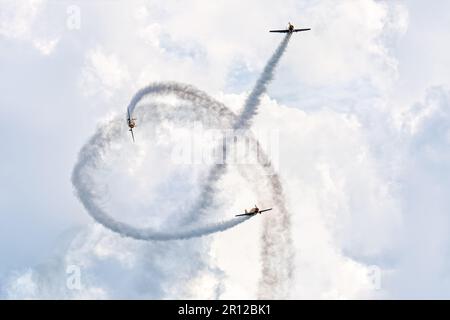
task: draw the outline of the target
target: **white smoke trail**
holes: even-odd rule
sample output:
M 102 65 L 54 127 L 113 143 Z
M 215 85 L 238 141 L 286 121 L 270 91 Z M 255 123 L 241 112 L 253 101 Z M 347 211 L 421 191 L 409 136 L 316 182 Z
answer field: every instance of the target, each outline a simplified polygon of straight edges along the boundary
M 216 191 L 215 185 L 226 171 L 226 165 L 218 165 L 212 168 L 204 185 L 198 203 L 189 211 L 187 227 L 183 230 L 176 230 L 167 232 L 145 228 L 137 228 L 116 220 L 106 214 L 95 201 L 98 197 L 98 193 L 90 175 L 95 169 L 103 154 L 106 146 L 125 130 L 122 122 L 115 121 L 110 124 L 109 128 L 101 128 L 80 151 L 78 161 L 73 171 L 72 180 L 78 196 L 86 209 L 94 219 L 111 230 L 136 239 L 147 240 L 162 240 L 185 239 L 223 231 L 247 220 L 248 217 L 238 218 L 199 227 L 192 227 L 211 205 Z M 187 101 L 198 108 L 199 117 L 209 117 L 221 126 L 231 127 L 235 130 L 248 129 L 260 103 L 261 97 L 267 90 L 267 86 L 273 78 L 274 71 L 288 44 L 291 35 L 287 34 L 269 60 L 255 86 L 246 100 L 242 111 L 238 117 L 224 105 L 211 98 L 206 94 L 188 85 L 183 85 L 175 83 L 156 83 L 139 90 L 132 99 L 128 107 L 128 114 L 132 115 L 138 103 L 147 96 L 159 96 L 171 94 L 182 100 Z M 271 190 L 274 204 L 279 212 L 270 216 L 270 223 L 265 220 L 262 241 L 263 276 L 260 282 L 260 296 L 266 298 L 286 297 L 292 273 L 292 248 L 290 234 L 290 219 L 284 203 L 284 197 L 280 180 L 271 167 L 266 167 L 266 172 L 269 173 Z M 263 159 L 268 158 L 262 153 Z M 267 160 L 261 162 L 267 164 Z
M 277 299 L 289 297 L 289 287 L 292 281 L 293 269 L 293 257 L 294 251 L 292 246 L 290 217 L 286 207 L 282 185 L 279 177 L 271 166 L 264 166 L 267 176 L 270 177 L 270 183 L 272 198 L 277 214 L 268 215 L 264 220 L 263 225 L 261 253 L 262 267 L 262 276 L 259 283 L 259 297 L 262 299 Z M 267 63 L 252 91 L 246 100 L 242 111 L 232 128 L 241 130 L 249 128 L 252 120 L 256 114 L 261 101 L 261 97 L 267 90 L 267 86 L 273 78 L 275 69 L 282 56 L 286 49 L 292 33 L 287 33 L 278 47 Z M 266 155 L 260 152 L 260 162 L 264 164 L 270 163 Z
M 162 96 L 173 95 L 182 101 L 187 101 L 198 108 L 198 113 L 208 111 L 215 116 L 216 120 L 219 120 L 226 124 L 230 123 L 233 118 L 234 114 L 230 111 L 228 107 L 212 98 L 202 91 L 201 91 L 190 85 L 173 82 L 165 82 L 161 83 L 153 83 L 139 90 L 132 98 L 127 108 L 128 114 L 132 115 L 137 105 L 147 96 Z
M 272 199 L 279 214 L 268 216 L 263 225 L 261 253 L 262 257 L 262 277 L 259 284 L 259 298 L 286 298 L 289 294 L 289 284 L 292 280 L 293 268 L 293 249 L 291 236 L 290 217 L 286 208 L 282 186 L 279 177 L 270 166 L 266 169 L 268 175 L 271 179 Z M 288 45 L 291 36 L 288 32 L 269 60 L 251 92 L 245 101 L 243 109 L 232 125 L 233 130 L 244 130 L 250 127 L 251 121 L 257 113 L 261 100 L 262 95 L 266 93 L 268 85 L 273 78 L 276 67 Z M 215 185 L 226 171 L 226 165 L 220 164 L 212 168 L 203 186 L 201 195 L 188 216 L 187 221 L 194 222 L 204 214 L 207 208 L 211 206 L 216 192 Z M 139 101 L 146 95 L 156 91 L 148 87 L 139 91 L 129 104 L 128 109 L 131 114 Z M 269 163 L 267 157 L 261 152 L 262 163 Z M 229 146 L 224 147 L 227 151 Z
M 150 228 L 137 228 L 117 220 L 107 214 L 98 203 L 100 193 L 97 189 L 92 176 L 101 164 L 101 159 L 110 143 L 120 136 L 123 131 L 123 121 L 118 119 L 109 123 L 109 125 L 100 128 L 97 132 L 80 151 L 77 164 L 75 165 L 72 176 L 72 182 L 75 187 L 77 195 L 80 200 L 90 215 L 98 222 L 107 228 L 124 236 L 140 240 L 155 240 L 159 241 L 188 239 L 191 238 L 204 236 L 212 233 L 224 231 L 248 220 L 251 217 L 237 217 L 227 220 L 194 227 L 189 227 L 176 230 L 166 231 L 155 230 Z
M 238 117 L 235 120 L 232 126 L 234 130 L 244 130 L 248 128 L 252 119 L 256 114 L 261 101 L 261 96 L 266 93 L 268 85 L 273 78 L 276 67 L 286 49 L 291 36 L 288 32 L 279 45 L 266 64 L 261 74 L 251 92 L 245 102 L 242 110 Z M 212 168 L 206 180 L 199 200 L 193 208 L 195 213 L 199 216 L 204 212 L 203 210 L 207 208 L 212 204 L 215 191 L 215 185 L 226 171 L 226 163 L 224 164 L 218 164 Z M 133 99 L 129 106 L 128 110 L 133 110 L 136 103 Z M 135 97 L 139 97 L 142 98 L 142 94 L 138 93 Z M 273 175 L 272 173 L 273 179 L 278 179 L 274 172 Z M 231 149 L 229 145 L 226 145 L 225 150 Z M 281 207 L 284 207 L 284 202 Z
M 273 204 L 277 211 L 276 214 L 269 215 L 264 219 L 261 240 L 262 276 L 259 283 L 259 297 L 263 299 L 289 298 L 289 287 L 292 280 L 293 272 L 293 259 L 294 252 L 292 242 L 290 216 L 285 204 L 284 194 L 279 176 L 273 170 L 272 166 L 265 166 L 267 176 L 270 177 L 270 184 Z M 243 108 L 233 125 L 233 130 L 244 130 L 250 127 L 251 121 L 257 113 L 261 100 L 262 95 L 267 92 L 267 86 L 273 78 L 275 69 L 287 47 L 292 34 L 288 33 L 284 38 L 274 53 L 269 60 L 251 92 L 246 100 Z M 208 177 L 206 186 L 200 198 L 199 202 L 195 208 L 200 212 L 211 204 L 215 190 L 214 186 L 226 169 L 225 165 L 217 165 L 211 171 Z M 265 164 L 270 163 L 266 155 L 260 151 L 260 163 Z M 228 145 L 225 150 L 229 150 Z
M 277 214 L 268 216 L 263 222 L 263 229 L 261 235 L 262 276 L 259 283 L 259 298 L 264 299 L 285 299 L 289 297 L 290 286 L 293 280 L 293 270 L 294 252 L 291 234 L 291 222 L 290 215 L 286 207 L 282 185 L 279 177 L 270 166 L 265 166 L 266 174 L 271 177 L 270 182 L 272 198 L 274 205 L 277 209 Z M 263 163 L 267 163 L 264 154 L 261 154 Z
M 290 39 L 291 35 L 289 32 L 284 38 L 266 64 L 254 87 L 245 102 L 242 110 L 232 126 L 234 130 L 244 130 L 248 128 L 252 119 L 256 114 L 261 101 L 261 97 L 267 90 L 267 86 L 273 78 L 275 69 L 282 56 L 286 49 Z M 199 202 L 194 207 L 197 212 L 201 212 L 201 210 L 208 207 L 212 203 L 213 195 L 216 192 L 214 187 L 216 183 L 221 177 L 226 170 L 226 164 L 224 165 L 220 164 L 215 166 L 210 172 L 205 185 L 204 190 L 199 198 Z M 225 149 L 226 150 L 230 149 L 229 148 L 228 144 Z
M 246 100 L 242 111 L 239 116 L 238 120 L 233 126 L 234 129 L 245 129 L 249 127 L 251 119 L 254 117 L 257 112 L 257 108 L 260 104 L 261 96 L 267 91 L 267 87 L 271 80 L 273 79 L 274 71 L 277 65 L 286 49 L 290 39 L 292 33 L 287 33 L 278 47 L 267 63 L 264 69 L 256 83 L 252 91 Z

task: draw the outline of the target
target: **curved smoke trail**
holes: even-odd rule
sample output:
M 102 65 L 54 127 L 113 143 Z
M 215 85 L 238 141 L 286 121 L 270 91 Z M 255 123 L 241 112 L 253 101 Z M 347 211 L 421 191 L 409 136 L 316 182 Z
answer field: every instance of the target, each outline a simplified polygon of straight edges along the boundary
M 102 160 L 113 142 L 121 137 L 125 128 L 122 119 L 115 119 L 106 125 L 99 128 L 80 151 L 77 162 L 72 173 L 72 181 L 78 197 L 89 214 L 98 222 L 107 228 L 124 236 L 140 240 L 150 240 L 161 241 L 186 239 L 203 236 L 217 232 L 222 232 L 248 220 L 250 217 L 235 217 L 231 219 L 199 226 L 190 225 L 180 230 L 162 231 L 149 228 L 138 228 L 115 219 L 105 212 L 100 203 L 101 192 L 97 187 L 93 175 L 103 164 Z M 174 95 L 183 100 L 195 103 L 196 107 L 201 106 L 208 108 L 210 113 L 215 115 L 217 119 L 230 119 L 234 116 L 225 106 L 209 97 L 204 93 L 190 86 L 176 83 L 157 83 L 144 88 L 145 91 L 163 95 Z M 155 110 L 151 115 L 155 116 L 161 107 L 156 104 L 152 104 Z M 143 114 L 143 119 L 149 118 L 147 114 Z M 218 117 L 220 114 L 223 118 Z
M 72 182 L 77 192 L 78 197 L 83 205 L 92 217 L 98 222 L 107 228 L 124 236 L 140 240 L 153 240 L 160 241 L 189 239 L 227 230 L 243 222 L 248 220 L 249 217 L 238 217 L 223 221 L 200 226 L 168 231 L 161 231 L 150 228 L 137 228 L 133 226 L 115 219 L 106 213 L 98 202 L 100 194 L 96 187 L 92 174 L 94 174 L 102 163 L 101 158 L 106 153 L 111 142 L 120 137 L 123 132 L 123 125 L 121 119 L 116 119 L 100 129 L 96 133 L 81 150 L 79 154 L 78 161 L 73 170 L 72 177 Z
M 247 218 L 235 218 L 231 220 L 199 227 L 191 227 L 199 219 L 211 205 L 213 201 L 217 183 L 226 171 L 226 164 L 217 165 L 212 168 L 204 184 L 198 201 L 189 212 L 185 230 L 163 232 L 147 228 L 137 228 L 116 220 L 106 214 L 96 202 L 98 195 L 90 174 L 94 171 L 96 166 L 109 143 L 115 139 L 123 130 L 123 124 L 116 121 L 110 124 L 108 128 L 101 128 L 82 149 L 72 175 L 72 181 L 76 189 L 78 196 L 86 209 L 96 221 L 113 231 L 125 236 L 143 240 L 161 240 L 184 239 L 201 236 L 228 229 L 249 219 Z M 292 249 L 289 214 L 286 208 L 281 182 L 271 166 L 262 166 L 261 163 L 268 164 L 268 157 L 260 150 L 259 155 L 262 160 L 260 164 L 270 180 L 269 185 L 274 206 L 278 212 L 266 216 L 263 227 L 262 240 L 262 259 L 263 263 L 259 294 L 261 298 L 283 298 L 288 297 L 289 285 L 292 275 Z M 269 60 L 252 91 L 246 100 L 241 113 L 237 116 L 224 105 L 211 98 L 205 93 L 190 86 L 176 83 L 158 83 L 152 84 L 138 91 L 132 99 L 128 107 L 128 111 L 131 116 L 137 105 L 147 96 L 164 96 L 169 94 L 174 95 L 179 99 L 189 102 L 198 108 L 197 112 L 203 115 L 211 113 L 221 125 L 230 127 L 234 130 L 240 130 L 249 128 L 252 119 L 256 113 L 262 96 L 267 91 L 267 86 L 273 77 L 274 71 L 288 44 L 291 34 L 287 34 Z

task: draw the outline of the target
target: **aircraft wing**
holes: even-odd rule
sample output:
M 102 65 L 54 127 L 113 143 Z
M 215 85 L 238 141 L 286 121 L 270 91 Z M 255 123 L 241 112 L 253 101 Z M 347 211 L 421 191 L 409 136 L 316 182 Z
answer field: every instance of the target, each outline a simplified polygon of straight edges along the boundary
M 236 217 L 243 216 L 251 216 L 255 215 L 259 213 L 261 213 L 272 210 L 272 208 L 268 208 L 268 209 L 261 210 L 257 213 L 247 213 L 235 215 Z
M 245 213 L 243 214 L 234 215 L 237 217 L 242 216 L 252 216 L 256 214 L 254 213 Z
M 288 33 L 289 31 L 285 29 L 286 30 L 271 30 L 268 32 L 283 33 Z
M 297 32 L 308 31 L 312 29 L 310 28 L 305 28 L 303 29 L 294 29 L 293 32 Z

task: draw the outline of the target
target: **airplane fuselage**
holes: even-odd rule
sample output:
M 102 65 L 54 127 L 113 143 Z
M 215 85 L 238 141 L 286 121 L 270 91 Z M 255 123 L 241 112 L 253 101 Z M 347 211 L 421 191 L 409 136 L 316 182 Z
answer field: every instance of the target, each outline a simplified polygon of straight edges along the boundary
M 261 210 L 257 207 L 255 205 L 255 207 L 249 210 L 250 211 L 245 210 L 245 213 L 236 215 L 237 217 L 242 216 L 253 216 L 259 213 L 261 214 L 261 213 L 272 210 L 272 208 L 268 208 L 268 209 Z
M 130 129 L 133 129 L 136 125 L 135 119 L 128 119 L 128 125 Z
M 287 33 L 291 34 L 297 32 L 307 31 L 312 30 L 309 28 L 295 29 L 295 26 L 290 23 L 289 22 L 287 29 L 275 30 L 270 30 L 270 32 L 283 33 Z
M 250 210 L 248 213 L 253 214 L 255 214 L 259 212 L 259 208 L 256 207 L 251 209 Z

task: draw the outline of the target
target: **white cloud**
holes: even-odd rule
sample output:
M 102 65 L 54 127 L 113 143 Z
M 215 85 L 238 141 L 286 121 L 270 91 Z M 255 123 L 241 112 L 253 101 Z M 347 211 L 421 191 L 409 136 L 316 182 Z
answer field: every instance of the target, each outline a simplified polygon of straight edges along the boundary
M 86 63 L 82 71 L 82 76 L 80 80 L 80 84 L 84 93 L 89 96 L 96 94 L 99 94 L 106 98 L 111 98 L 115 91 L 119 90 L 129 78 L 129 74 L 127 68 L 119 60 L 115 54 L 106 54 L 102 48 L 97 48 L 86 54 Z
M 292 296 L 298 298 L 448 297 L 448 248 L 447 224 L 448 201 L 449 117 L 448 47 L 444 41 L 448 17 L 447 3 L 437 1 L 428 15 L 423 12 L 426 5 L 414 0 L 407 3 L 366 1 L 288 1 L 281 7 L 273 1 L 218 1 L 214 2 L 138 1 L 128 5 L 98 3 L 87 6 L 81 3 L 82 27 L 77 33 L 48 32 L 52 27 L 42 27 L 46 11 L 56 7 L 40 1 L 2 2 L 0 33 L 3 39 L 19 46 L 31 43 L 43 56 L 26 66 L 31 74 L 43 70 L 40 63 L 51 63 L 57 46 L 65 56 L 63 63 L 52 65 L 62 78 L 73 67 L 77 75 L 63 86 L 53 88 L 63 98 L 69 93 L 85 97 L 78 102 L 102 107 L 108 101 L 106 112 L 122 112 L 134 91 L 151 80 L 174 80 L 192 83 L 217 96 L 235 111 L 242 104 L 245 94 L 231 95 L 224 91 L 239 92 L 249 88 L 279 39 L 266 31 L 290 22 L 312 27 L 312 32 L 294 36 L 268 93 L 277 100 L 265 97 L 254 127 L 280 129 L 280 171 L 293 220 L 296 265 Z M 260 221 L 255 220 L 207 240 L 167 243 L 149 243 L 137 242 L 114 235 L 86 219 L 82 228 L 55 257 L 36 267 L 30 261 L 22 262 L 10 252 L 5 258 L 20 261 L 0 277 L 4 296 L 10 298 L 256 298 L 259 275 L 259 243 Z M 139 201 L 118 203 L 117 207 L 160 205 L 163 216 L 180 195 L 185 200 L 193 195 L 180 191 L 167 194 L 180 180 L 169 181 L 164 189 L 156 188 L 172 170 L 162 164 L 161 159 L 150 158 L 152 166 L 136 168 L 133 177 L 138 183 Z M 93 122 L 104 117 L 105 108 L 80 112 L 80 131 L 58 131 L 67 140 L 76 142 L 60 150 L 72 160 L 83 140 L 94 130 Z M 226 177 L 223 197 L 231 213 L 240 210 L 256 197 L 237 174 Z M 69 291 L 65 285 L 65 267 L 72 264 L 82 266 L 83 284 L 82 291 Z M 25 90 L 33 97 L 43 95 L 49 106 L 44 118 L 61 108 L 61 101 L 48 99 L 52 94 L 33 91 L 30 84 L 25 82 Z M 381 273 L 381 291 L 373 285 L 373 267 Z M 84 210 L 73 201 L 67 211 L 85 217 Z M 42 199 L 52 212 L 58 200 L 49 196 Z M 25 204 L 0 204 L 12 212 Z M 240 70 L 235 76 L 239 81 L 230 81 L 230 70 Z M 118 159 L 125 174 L 130 162 Z M 44 220 L 57 213 L 35 213 Z M 2 54 L 13 60 L 14 51 L 2 50 Z M 112 191 L 127 194 L 126 188 L 117 188 Z M 36 179 L 36 169 L 26 179 Z M 8 74 L 13 80 L 16 69 Z
M 32 27 L 39 23 L 38 18 L 43 19 L 40 15 L 44 9 L 46 4 L 46 0 L 27 0 L 21 1 L 3 0 L 1 4 L 0 19 L 0 35 L 8 39 L 13 39 L 30 42 L 36 49 L 44 55 L 49 55 L 54 50 L 60 39 L 56 37 L 51 38 L 51 39 L 43 37 L 35 32 Z
M 35 0 L 15 1 L 3 0 L 1 4 L 2 5 L 2 9 L 0 17 L 0 34 L 6 37 L 17 38 L 28 37 L 31 31 L 31 27 L 35 20 L 44 3 L 44 0 Z
M 34 46 L 44 55 L 48 55 L 52 53 L 58 42 L 58 40 L 57 39 L 49 40 L 43 40 L 37 39 L 33 41 Z

